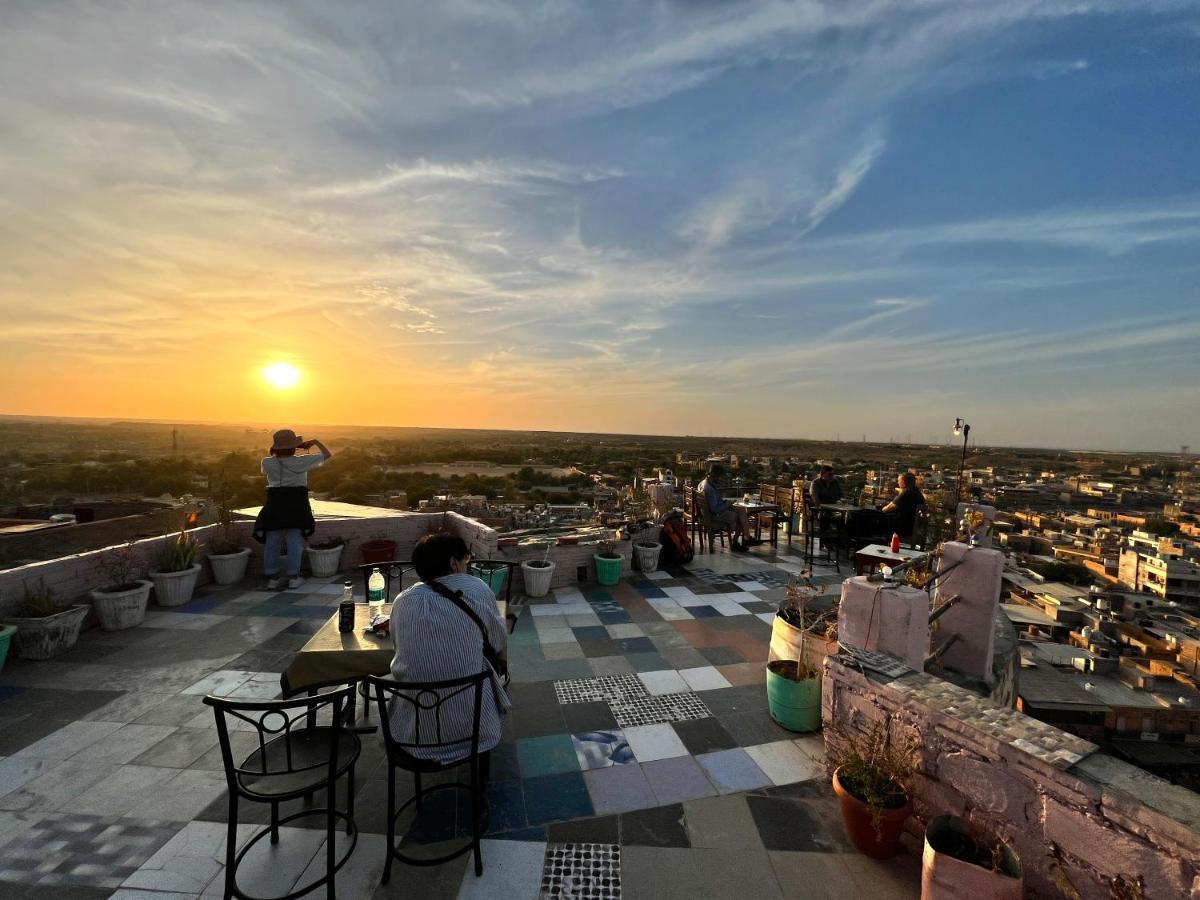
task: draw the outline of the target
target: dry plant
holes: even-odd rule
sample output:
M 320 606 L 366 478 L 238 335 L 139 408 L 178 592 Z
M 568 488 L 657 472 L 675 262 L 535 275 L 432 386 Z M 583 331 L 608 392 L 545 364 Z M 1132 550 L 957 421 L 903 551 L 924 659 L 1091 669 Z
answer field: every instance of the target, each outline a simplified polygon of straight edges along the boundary
M 812 581 L 811 570 L 805 568 L 786 589 L 786 598 L 780 606 L 777 614 L 790 625 L 801 630 L 832 640 L 837 640 L 838 603 L 834 603 L 831 607 L 823 610 L 810 609 L 809 605 L 822 593 L 821 588 Z
M 830 725 L 838 738 L 832 749 L 831 760 L 838 772 L 838 778 L 845 790 L 868 806 L 877 838 L 882 840 L 882 819 L 884 811 L 903 807 L 908 799 L 908 788 L 918 770 L 917 756 L 920 744 L 915 736 L 893 740 L 885 721 L 878 720 L 871 723 L 863 733 L 848 733 L 836 725 Z

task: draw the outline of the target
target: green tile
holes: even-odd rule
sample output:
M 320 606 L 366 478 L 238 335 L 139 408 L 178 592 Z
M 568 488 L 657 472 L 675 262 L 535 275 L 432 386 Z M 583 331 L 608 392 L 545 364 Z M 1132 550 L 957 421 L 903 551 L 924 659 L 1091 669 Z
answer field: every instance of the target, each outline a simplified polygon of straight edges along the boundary
M 539 737 L 524 738 L 517 741 L 518 756 L 521 773 L 524 778 L 569 772 L 575 772 L 579 770 L 578 760 L 570 736 L 565 734 L 557 734 Z

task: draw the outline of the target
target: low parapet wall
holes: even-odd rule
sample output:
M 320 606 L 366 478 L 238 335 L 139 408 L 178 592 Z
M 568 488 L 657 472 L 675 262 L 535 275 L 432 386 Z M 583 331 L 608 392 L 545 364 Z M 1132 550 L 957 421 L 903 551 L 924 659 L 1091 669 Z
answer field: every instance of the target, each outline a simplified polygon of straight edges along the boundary
M 885 721 L 894 737 L 912 736 L 920 740 L 922 772 L 914 785 L 914 816 L 908 826 L 919 831 L 932 816 L 949 813 L 966 817 L 1009 841 L 1022 859 L 1027 897 L 1109 900 L 1113 897 L 1168 898 L 1200 897 L 1200 796 L 1097 751 L 1094 745 L 927 674 L 914 672 L 893 680 L 852 669 L 841 656 L 828 659 L 822 686 L 826 743 L 832 754 L 838 742 L 861 732 L 872 722 Z

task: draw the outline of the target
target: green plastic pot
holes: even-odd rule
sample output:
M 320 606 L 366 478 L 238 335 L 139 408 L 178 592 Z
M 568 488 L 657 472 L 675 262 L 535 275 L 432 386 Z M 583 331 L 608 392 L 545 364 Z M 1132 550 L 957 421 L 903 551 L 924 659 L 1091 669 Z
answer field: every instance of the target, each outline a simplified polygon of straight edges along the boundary
M 594 559 L 597 575 L 597 580 L 600 585 L 611 586 L 619 583 L 624 558 L 620 556 L 608 557 L 595 554 Z
M 2 671 L 5 663 L 12 638 L 16 631 L 16 627 L 9 625 L 0 625 L 0 671 Z
M 503 565 L 484 565 L 470 564 L 469 573 L 483 580 L 495 594 L 499 594 L 503 586 L 508 567 Z
M 798 681 L 779 675 L 768 667 L 766 675 L 766 682 L 769 710 L 772 717 L 778 724 L 793 732 L 811 732 L 819 729 L 821 722 L 821 681 L 820 676 Z

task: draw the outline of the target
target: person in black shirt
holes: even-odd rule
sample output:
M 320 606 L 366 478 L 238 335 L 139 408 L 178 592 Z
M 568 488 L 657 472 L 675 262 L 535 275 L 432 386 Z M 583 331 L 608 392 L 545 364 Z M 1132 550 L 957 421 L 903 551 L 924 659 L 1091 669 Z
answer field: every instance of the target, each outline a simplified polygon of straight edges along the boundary
M 810 489 L 810 497 L 815 508 L 827 503 L 838 503 L 843 497 L 841 485 L 835 476 L 831 465 L 822 465 L 818 477 L 811 482 Z
M 915 526 L 918 508 L 926 505 L 926 501 L 917 485 L 916 476 L 911 472 L 903 472 L 898 479 L 899 496 L 883 507 L 883 512 L 888 513 L 892 518 L 894 531 L 904 540 L 911 540 Z

